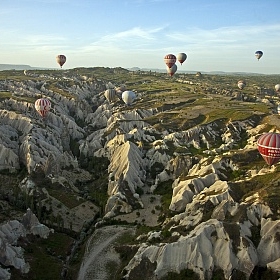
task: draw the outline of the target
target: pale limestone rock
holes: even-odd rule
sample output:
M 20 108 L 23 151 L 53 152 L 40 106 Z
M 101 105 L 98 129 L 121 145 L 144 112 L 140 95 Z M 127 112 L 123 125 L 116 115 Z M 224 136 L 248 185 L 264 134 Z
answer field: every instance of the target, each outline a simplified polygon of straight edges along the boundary
M 154 272 L 154 279 L 164 277 L 170 270 L 179 273 L 184 269 L 191 269 L 199 275 L 201 279 L 211 279 L 212 273 L 215 266 L 223 270 L 226 280 L 230 275 L 232 270 L 235 268 L 245 273 L 249 277 L 254 267 L 258 261 L 256 249 L 251 241 L 246 237 L 236 236 L 238 243 L 242 245 L 238 247 L 237 253 L 234 252 L 232 243 L 229 235 L 221 222 L 212 219 L 199 225 L 186 236 L 180 237 L 178 241 L 173 243 L 154 245 L 149 246 L 145 244 L 141 245 L 136 254 L 125 268 L 128 272 L 124 279 L 131 279 L 129 276 L 132 270 L 137 267 L 142 259 L 146 258 L 152 263 L 156 264 L 156 268 Z
M 276 259 L 275 261 L 271 262 L 268 263 L 267 266 L 269 269 L 273 269 L 272 270 L 277 272 L 280 273 L 280 258 Z
M 269 217 L 268 219 L 262 218 L 261 221 L 261 229 L 260 233 L 261 235 L 261 239 L 259 244 L 257 248 L 259 257 L 259 264 L 260 266 L 264 266 L 268 263 L 274 262 L 275 261 L 280 258 L 280 220 L 272 221 Z
M 219 178 L 216 174 L 212 173 L 203 177 L 193 178 L 195 179 L 190 179 L 182 181 L 178 180 L 178 179 L 174 181 L 173 186 L 173 192 L 172 199 L 170 204 L 169 209 L 173 211 L 181 211 L 186 208 L 187 203 L 191 202 L 194 195 L 200 193 L 204 188 L 208 188 L 215 183 L 215 181 L 219 180 Z

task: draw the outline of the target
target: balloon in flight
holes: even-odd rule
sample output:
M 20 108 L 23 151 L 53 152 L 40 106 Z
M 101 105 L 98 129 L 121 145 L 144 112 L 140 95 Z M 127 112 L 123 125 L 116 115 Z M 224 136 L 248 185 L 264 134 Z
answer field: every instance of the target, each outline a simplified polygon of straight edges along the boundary
M 122 99 L 127 105 L 131 105 L 136 97 L 136 94 L 132 91 L 124 91 L 122 94 Z
M 276 84 L 275 87 L 275 91 L 278 92 L 280 91 L 280 84 Z
M 111 88 L 109 89 L 107 89 L 104 93 L 105 98 L 110 102 L 113 102 L 115 100 L 116 96 L 116 90 Z
M 66 62 L 66 56 L 64 55 L 57 55 L 56 58 L 57 63 L 59 64 L 62 69 L 63 64 Z
M 278 133 L 273 133 L 269 132 L 264 134 L 258 138 L 257 143 L 258 150 L 261 155 L 268 165 L 272 165 L 277 163 L 280 159 L 280 134 Z
M 263 52 L 261 51 L 257 51 L 256 50 L 255 55 L 258 60 L 263 56 Z
M 35 101 L 35 108 L 38 113 L 44 118 L 48 113 L 51 107 L 51 101 L 50 103 L 49 99 L 44 98 L 40 98 Z
M 241 90 L 246 86 L 246 82 L 243 80 L 238 81 L 238 85 L 237 83 L 239 89 L 241 89 Z
M 166 65 L 170 68 L 175 64 L 176 60 L 176 56 L 172 54 L 168 54 L 164 57 L 164 61 Z
M 181 66 L 183 62 L 187 59 L 187 55 L 184 53 L 180 53 L 178 54 L 177 55 L 177 59 L 181 64 Z
M 167 73 L 171 76 L 173 76 L 177 70 L 177 65 L 175 64 L 170 68 L 166 66 Z

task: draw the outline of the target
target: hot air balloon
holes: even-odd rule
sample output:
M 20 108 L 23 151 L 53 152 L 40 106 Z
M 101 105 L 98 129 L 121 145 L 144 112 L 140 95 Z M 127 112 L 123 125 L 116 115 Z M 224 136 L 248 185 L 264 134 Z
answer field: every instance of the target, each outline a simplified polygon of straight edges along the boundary
M 261 154 L 263 158 L 266 162 L 270 166 L 277 163 L 280 159 L 280 134 L 278 133 L 266 133 L 264 134 L 258 138 L 257 145 L 259 153 Z
M 278 92 L 280 91 L 280 84 L 276 84 L 275 87 L 275 91 Z
M 280 104 L 278 104 L 277 109 L 277 113 L 280 114 Z
M 177 70 L 177 65 L 175 64 L 170 68 L 166 67 L 167 71 L 167 73 L 171 76 L 173 76 Z
M 51 101 L 50 103 L 49 99 L 43 98 L 41 98 L 35 101 L 35 108 L 37 111 L 43 118 L 46 117 L 46 116 L 49 111 L 51 107 Z
M 241 90 L 246 86 L 246 82 L 243 80 L 238 81 L 238 84 L 237 84 L 240 90 L 241 88 Z
M 136 97 L 135 93 L 132 91 L 124 91 L 122 94 L 122 98 L 124 102 L 128 105 L 131 105 Z
M 187 59 L 187 55 L 184 53 L 180 53 L 178 54 L 177 55 L 177 59 L 181 64 L 181 66 L 183 62 Z
M 66 62 L 66 56 L 64 55 L 57 55 L 56 58 L 57 63 L 59 64 L 62 69 L 63 64 Z
M 172 54 L 168 54 L 164 57 L 164 61 L 166 65 L 170 68 L 175 64 L 176 60 L 176 56 Z
M 116 97 L 116 93 L 115 89 L 109 88 L 111 89 L 107 89 L 104 93 L 105 98 L 110 102 L 113 102 L 114 101 Z
M 256 50 L 255 55 L 258 60 L 263 56 L 263 52 L 261 51 L 257 51 Z

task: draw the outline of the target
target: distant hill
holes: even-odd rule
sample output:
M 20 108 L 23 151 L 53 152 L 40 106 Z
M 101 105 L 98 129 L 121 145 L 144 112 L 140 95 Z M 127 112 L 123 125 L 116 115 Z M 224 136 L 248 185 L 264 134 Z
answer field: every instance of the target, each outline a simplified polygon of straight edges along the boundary
M 6 64 L 0 64 L 0 68 L 1 72 L 3 70 L 30 70 L 35 68 L 33 67 L 32 67 L 29 65 L 22 65 Z
M 35 70 L 42 69 L 40 70 L 47 69 L 51 69 L 51 68 L 35 67 L 33 67 L 29 65 L 25 65 L 23 64 L 24 65 L 12 64 L 0 64 L 0 71 L 7 70 Z
M 33 67 L 29 65 L 5 64 L 0 64 L 0 71 L 7 70 L 38 70 L 55 69 L 53 68 Z M 208 71 L 210 72 L 204 71 L 199 71 L 203 74 L 222 75 L 264 75 L 260 73 L 240 72 L 234 72 L 214 71 Z M 134 67 L 130 68 L 124 68 L 131 71 L 154 71 L 163 73 L 166 72 L 166 69 L 150 68 L 145 68 Z M 178 70 L 177 73 L 186 74 L 196 74 L 198 71 L 186 71 Z
M 234 72 L 216 71 L 187 71 L 177 70 L 177 75 L 178 73 L 185 74 L 195 74 L 198 72 L 203 73 L 201 74 L 219 75 L 257 75 L 266 75 L 261 73 L 242 72 Z M 127 68 L 128 70 L 133 71 L 152 71 L 159 72 L 163 73 L 166 72 L 166 69 L 150 68 L 145 68 L 133 67 L 131 68 Z

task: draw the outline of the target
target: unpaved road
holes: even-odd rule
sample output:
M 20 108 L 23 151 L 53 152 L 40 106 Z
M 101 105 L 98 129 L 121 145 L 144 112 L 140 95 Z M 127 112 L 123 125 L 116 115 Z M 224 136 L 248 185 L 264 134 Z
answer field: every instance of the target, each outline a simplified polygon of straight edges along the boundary
M 135 229 L 130 227 L 118 226 L 107 226 L 96 230 L 93 234 L 89 239 L 86 245 L 86 249 L 82 264 L 80 268 L 78 276 L 78 280 L 112 280 L 112 268 L 113 266 L 117 272 L 119 262 L 120 264 L 119 256 L 113 248 L 117 238 L 125 234 L 134 234 Z

